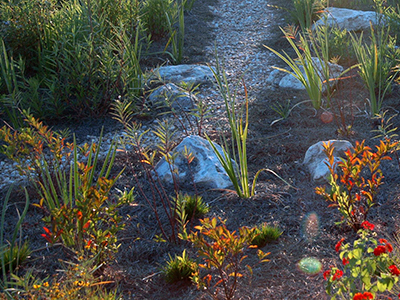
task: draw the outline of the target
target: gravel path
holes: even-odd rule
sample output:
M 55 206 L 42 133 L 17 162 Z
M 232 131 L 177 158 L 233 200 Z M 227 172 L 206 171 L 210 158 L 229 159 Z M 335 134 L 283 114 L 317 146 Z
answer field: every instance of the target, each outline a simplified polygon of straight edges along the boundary
M 270 37 L 271 28 L 276 25 L 277 13 L 277 9 L 267 6 L 266 1 L 260 0 L 243 1 L 234 6 L 230 0 L 219 0 L 215 6 L 210 8 L 217 17 L 210 24 L 215 31 L 216 41 L 219 56 L 224 63 L 226 71 L 230 78 L 237 79 L 244 73 L 244 78 L 249 90 L 258 90 L 265 87 L 267 79 L 271 69 L 272 54 L 263 47 L 263 43 Z M 206 47 L 209 54 L 209 59 L 211 64 L 215 62 L 214 51 L 214 45 Z
M 214 41 L 204 47 L 203 52 L 205 61 L 215 67 L 215 44 L 219 59 L 225 69 L 229 82 L 236 83 L 243 76 L 251 99 L 262 89 L 266 87 L 268 75 L 271 71 L 271 61 L 276 60 L 269 51 L 262 46 L 266 40 L 271 39 L 271 30 L 278 22 L 282 23 L 283 19 L 279 20 L 279 11 L 275 8 L 268 7 L 265 1 L 261 0 L 244 1 L 233 5 L 231 0 L 221 0 L 208 7 L 215 17 L 207 24 L 215 37 Z M 215 87 L 208 85 L 200 88 L 198 98 L 209 106 L 214 118 L 206 120 L 207 125 L 204 126 L 206 130 L 219 130 L 226 125 L 223 118 L 225 113 L 222 99 Z M 23 181 L 16 168 L 16 164 L 7 160 L 0 161 L 0 190 L 14 183 Z M 86 138 L 88 142 L 97 140 L 91 132 Z M 114 132 L 105 136 L 106 144 L 114 136 Z M 154 143 L 155 135 L 149 135 L 147 143 Z M 144 129 L 152 128 L 152 124 L 147 124 Z M 180 124 L 176 123 L 176 129 L 180 130 Z M 243 89 L 239 89 L 237 94 L 242 94 Z M 178 134 L 176 138 L 181 138 L 183 134 Z M 220 125 L 216 124 L 216 118 Z M 192 133 L 196 132 L 194 127 Z M 171 119 L 176 118 L 171 115 Z M 156 120 L 153 124 L 158 124 Z

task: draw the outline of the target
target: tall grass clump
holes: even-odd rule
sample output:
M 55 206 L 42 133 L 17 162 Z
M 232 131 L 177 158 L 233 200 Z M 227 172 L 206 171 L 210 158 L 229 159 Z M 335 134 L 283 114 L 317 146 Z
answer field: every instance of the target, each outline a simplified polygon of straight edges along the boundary
M 371 38 L 370 43 L 365 43 L 362 33 L 359 38 L 352 34 L 352 45 L 358 61 L 359 73 L 363 81 L 369 92 L 369 97 L 370 113 L 372 117 L 380 113 L 385 95 L 391 92 L 391 86 L 397 72 L 392 69 L 395 67 L 396 59 L 395 39 L 389 35 L 390 29 L 388 28 L 379 28 L 376 33 L 375 30 L 371 25 Z
M 337 78 L 332 78 L 333 64 L 339 59 L 331 53 L 332 48 L 330 40 L 332 30 L 326 26 L 317 26 L 315 32 L 309 31 L 305 33 L 298 33 L 294 27 L 289 26 L 285 29 L 281 29 L 286 39 L 294 51 L 297 57 L 293 58 L 285 52 L 281 53 L 265 45 L 264 46 L 285 62 L 291 70 L 275 67 L 274 68 L 287 73 L 298 79 L 304 87 L 310 98 L 312 104 L 315 109 L 321 108 L 324 93 L 327 101 L 326 105 L 330 106 L 331 99 L 333 92 L 331 84 L 353 68 L 352 66 L 338 74 Z
M 297 32 L 293 27 L 289 27 L 287 30 L 281 29 L 285 37 L 295 52 L 297 57 L 294 60 L 290 55 L 285 52 L 281 53 L 265 45 L 264 46 L 285 62 L 291 70 L 287 70 L 282 68 L 275 68 L 292 75 L 300 81 L 305 88 L 315 109 L 319 109 L 321 107 L 322 95 L 322 81 L 312 58 L 312 52 L 305 34 L 298 34 L 300 47 L 294 41 L 297 37 Z
M 176 30 L 174 27 L 173 19 L 172 22 L 168 16 L 167 21 L 170 38 L 168 43 L 166 47 L 171 43 L 171 55 L 174 63 L 181 63 L 183 58 L 184 40 L 185 25 L 184 20 L 185 4 L 188 0 L 181 0 L 178 5 L 177 20 L 175 23 L 178 23 L 178 27 Z
M 18 216 L 18 220 L 14 228 L 6 228 L 6 217 L 10 204 L 10 199 L 13 188 L 11 185 L 3 201 L 0 224 L 0 273 L 1 271 L 0 280 L 0 289 L 4 291 L 7 296 L 11 295 L 6 289 L 14 287 L 10 279 L 12 274 L 16 276 L 19 272 L 16 272 L 17 268 L 27 259 L 31 252 L 27 241 L 23 242 L 22 229 L 22 224 L 29 208 L 29 196 L 25 190 L 25 205 L 21 214 L 17 209 Z M 9 242 L 5 242 L 6 237 L 5 236 L 6 231 L 11 231 L 11 236 L 7 238 Z
M 323 9 L 323 5 L 321 0 L 293 0 L 294 9 L 291 13 L 292 18 L 298 23 L 303 31 L 310 29 L 314 21 L 318 19 L 318 12 Z
M 159 39 L 167 35 L 169 31 L 169 24 L 175 24 L 177 17 L 177 2 L 173 0 L 144 0 L 142 5 L 143 5 L 141 12 L 143 14 L 142 17 L 143 24 L 146 31 L 153 39 Z
M 2 83 L 0 108 L 6 115 L 12 125 L 16 126 L 17 111 L 29 109 L 34 116 L 43 120 L 50 119 L 90 117 L 102 116 L 108 113 L 112 101 L 120 96 L 135 99 L 141 97 L 146 81 L 146 76 L 142 69 L 143 59 L 147 57 L 157 55 L 158 59 L 171 59 L 175 63 L 182 61 L 184 44 L 184 17 L 185 7 L 191 7 L 193 1 L 157 0 L 128 0 L 124 1 L 104 0 L 97 1 L 89 0 L 80 1 L 76 0 L 66 1 L 24 0 L 20 1 L 3 1 L 0 5 L 0 14 L 2 21 L 0 28 L 4 42 Z M 164 51 L 151 53 L 149 49 L 154 40 L 165 44 Z M 142 101 L 137 101 L 138 110 Z
M 289 13 L 291 18 L 295 25 L 299 25 L 302 31 L 306 32 L 318 18 L 318 15 L 324 7 L 324 1 L 318 0 L 292 0 L 293 8 L 289 8 L 280 6 L 272 5 L 268 5 L 268 6 L 284 10 Z
M 223 153 L 220 153 L 209 137 L 205 135 L 217 157 L 230 179 L 238 196 L 242 198 L 249 198 L 255 194 L 255 187 L 259 174 L 263 171 L 268 171 L 280 178 L 276 173 L 269 169 L 264 168 L 259 170 L 255 175 L 251 186 L 249 180 L 249 174 L 247 158 L 247 139 L 249 123 L 249 102 L 246 85 L 243 83 L 245 97 L 242 110 L 237 110 L 236 106 L 238 105 L 237 98 L 237 90 L 231 91 L 226 75 L 217 58 L 217 65 L 215 70 L 211 68 L 217 83 L 217 87 L 224 101 L 232 138 L 231 153 L 226 141 L 224 141 L 225 146 L 222 147 Z
M 19 80 L 20 77 L 23 72 L 25 63 L 21 56 L 19 60 L 15 61 L 12 56 L 10 58 L 10 55 L 6 48 L 5 44 L 3 40 L 1 40 L 0 59 L 0 66 L 1 70 L 0 77 L 0 112 L 6 115 L 8 119 L 14 126 L 19 127 L 21 124 L 19 109 L 19 104 L 22 99 L 20 89 L 21 84 Z
M 140 66 L 142 47 L 147 41 L 142 34 L 142 24 L 134 19 L 125 24 L 121 22 L 131 16 L 133 19 L 138 12 L 134 12 L 114 7 L 110 1 L 96 2 L 89 1 L 82 4 L 78 2 L 66 3 L 55 18 L 57 26 L 48 27 L 46 32 L 45 49 L 41 53 L 41 64 L 46 66 L 38 76 L 44 79 L 50 92 L 50 96 L 53 106 L 63 106 L 59 114 L 67 114 L 96 116 L 106 114 L 110 107 L 112 100 L 118 97 L 127 95 L 136 97 L 140 95 L 143 87 L 143 73 Z M 110 10 L 102 10 L 101 4 L 106 5 Z M 119 20 L 109 21 L 118 17 Z

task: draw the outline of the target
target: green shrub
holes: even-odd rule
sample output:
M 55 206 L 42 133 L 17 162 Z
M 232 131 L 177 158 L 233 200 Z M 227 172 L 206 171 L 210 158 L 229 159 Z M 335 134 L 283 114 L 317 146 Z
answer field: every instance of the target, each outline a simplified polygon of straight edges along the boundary
M 0 26 L 4 33 L 5 49 L 2 53 L 2 76 L 1 89 L 4 94 L 1 98 L 1 109 L 13 123 L 18 110 L 29 109 L 34 116 L 45 119 L 66 117 L 97 116 L 106 114 L 112 101 L 119 96 L 134 98 L 140 95 L 145 81 L 141 70 L 142 46 L 147 49 L 149 41 L 144 33 L 140 13 L 140 1 L 128 0 L 123 5 L 118 1 L 109 0 L 93 1 L 67 1 L 56 4 L 57 1 L 25 0 L 3 3 L 0 7 L 0 14 L 4 21 Z
M 364 220 L 358 233 L 358 239 L 351 243 L 343 243 L 346 238 L 342 238 L 335 246 L 335 251 L 338 252 L 341 262 L 341 266 L 332 266 L 322 274 L 327 283 L 326 286 L 326 291 L 332 300 L 340 298 L 341 299 L 383 299 L 379 296 L 387 295 L 387 292 L 398 295 L 398 291 L 394 290 L 393 287 L 398 286 L 400 271 L 396 265 L 398 262 L 396 257 L 397 245 L 392 246 L 386 239 L 381 238 L 377 239 L 377 233 L 373 232 L 375 225 Z
M 334 61 L 340 64 L 342 63 L 348 66 L 352 65 L 356 63 L 356 59 L 355 54 L 351 46 L 351 38 L 349 32 L 345 29 L 341 29 L 336 26 L 328 26 L 326 24 L 315 27 L 312 37 L 318 49 L 327 49 L 323 51 L 327 51 L 329 61 Z
M 42 45 L 42 41 L 44 37 L 45 28 L 51 23 L 53 15 L 57 10 L 57 1 L 53 0 L 14 0 L 10 1 L 1 1 L 0 8 L 0 17 L 2 21 L 0 25 L 0 29 L 8 50 L 12 52 L 16 59 L 21 55 L 27 62 L 28 68 L 32 71 L 38 67 L 38 52 Z

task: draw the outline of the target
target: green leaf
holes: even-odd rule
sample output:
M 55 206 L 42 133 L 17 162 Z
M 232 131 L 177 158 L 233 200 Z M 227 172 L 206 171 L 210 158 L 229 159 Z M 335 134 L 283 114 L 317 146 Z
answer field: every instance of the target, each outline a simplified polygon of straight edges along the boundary
M 358 248 L 356 249 L 354 249 L 353 252 L 354 258 L 360 260 L 358 259 L 362 259 L 362 253 L 363 253 L 362 249 Z
M 368 262 L 367 266 L 369 274 L 374 274 L 376 270 L 376 261 L 373 259 L 372 259 L 369 261 Z
M 355 267 L 351 269 L 351 276 L 355 278 L 357 278 L 359 276 L 360 272 L 360 267 Z
M 365 289 L 368 290 L 369 290 L 369 289 L 371 285 L 371 277 L 369 273 L 365 270 L 363 270 L 361 279 L 362 281 L 365 285 Z
M 385 278 L 383 277 L 379 278 L 378 277 L 377 286 L 379 291 L 382 292 L 386 291 L 387 290 L 391 290 L 393 286 L 393 281 L 388 277 Z

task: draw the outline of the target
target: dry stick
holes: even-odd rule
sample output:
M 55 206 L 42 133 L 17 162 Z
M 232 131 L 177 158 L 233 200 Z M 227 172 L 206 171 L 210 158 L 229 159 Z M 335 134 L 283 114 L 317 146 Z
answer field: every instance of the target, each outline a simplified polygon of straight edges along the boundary
M 152 204 L 150 200 L 148 198 L 143 190 L 141 185 L 138 180 L 137 175 L 133 168 L 131 168 L 134 174 L 134 177 L 136 181 L 138 187 L 142 195 L 153 211 L 160 229 L 161 229 L 163 236 L 167 239 L 169 238 L 168 237 L 164 230 L 164 229 L 157 211 L 155 200 L 155 194 L 153 189 L 154 183 L 152 180 L 152 184 L 150 184 L 152 195 L 153 200 L 154 204 Z M 153 177 L 147 175 L 147 169 L 143 162 L 143 159 L 139 159 L 142 167 L 145 171 L 148 178 L 152 178 Z M 139 153 L 139 155 L 141 155 L 140 146 L 136 140 L 137 144 L 133 145 L 136 149 L 137 153 Z
M 161 198 L 162 203 L 165 211 L 167 214 L 171 227 L 172 232 L 171 235 L 173 242 L 176 242 L 176 236 L 175 232 L 176 220 L 175 215 L 176 217 L 177 202 L 175 202 L 173 210 L 171 209 L 171 205 L 170 201 L 169 201 L 167 201 L 168 205 L 168 210 L 165 204 L 165 199 Z M 173 171 L 171 163 L 167 161 L 167 158 L 166 160 L 169 166 L 169 169 L 171 173 L 173 181 L 175 193 L 175 196 L 178 197 L 178 194 L 179 186 Z M 161 188 L 164 192 L 165 196 L 166 199 L 169 200 L 169 199 L 161 183 L 161 181 L 157 173 L 157 172 L 154 171 L 156 175 L 159 184 L 160 184 Z M 157 186 L 156 189 L 158 190 Z
M 281 135 L 285 134 L 291 131 L 293 129 L 291 128 L 290 128 L 284 132 L 276 134 L 277 135 L 267 136 L 268 137 L 254 138 L 248 139 L 248 141 L 255 141 L 259 140 L 268 139 L 274 138 Z
M 166 239 L 174 241 L 176 240 L 175 233 L 175 223 L 171 214 L 171 207 L 168 201 L 168 209 L 165 203 L 165 199 L 168 199 L 166 192 L 162 185 L 159 177 L 155 171 L 158 184 L 161 186 L 161 192 L 149 169 L 148 171 L 147 165 L 144 164 L 143 159 L 140 159 L 141 166 L 145 171 L 147 177 L 151 182 L 150 186 L 152 194 L 153 200 L 153 205 L 144 193 L 143 189 L 140 188 L 141 191 L 146 200 L 152 208 L 156 215 L 157 221 L 161 230 L 163 234 Z M 172 236 L 168 238 L 165 232 L 157 211 L 156 199 L 155 192 L 158 194 L 161 200 L 164 210 L 166 213 L 172 228 Z M 141 148 L 138 140 L 137 139 L 135 145 L 137 153 L 141 154 Z
M 164 230 L 158 214 L 157 210 L 152 204 L 144 192 L 141 185 L 138 180 L 137 177 L 136 172 L 134 175 L 135 181 L 136 179 L 137 186 L 139 189 L 142 195 L 145 199 L 153 211 L 155 215 L 157 222 L 162 232 L 163 236 L 167 239 L 168 239 L 168 237 L 165 232 Z M 153 198 L 154 200 L 154 195 Z

